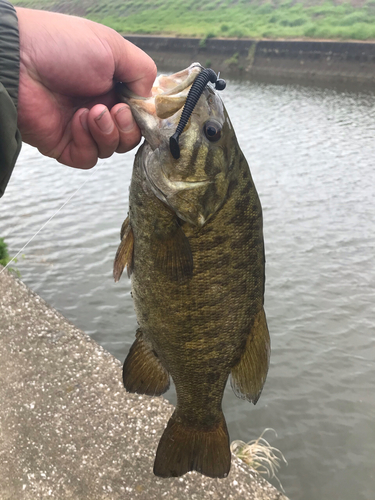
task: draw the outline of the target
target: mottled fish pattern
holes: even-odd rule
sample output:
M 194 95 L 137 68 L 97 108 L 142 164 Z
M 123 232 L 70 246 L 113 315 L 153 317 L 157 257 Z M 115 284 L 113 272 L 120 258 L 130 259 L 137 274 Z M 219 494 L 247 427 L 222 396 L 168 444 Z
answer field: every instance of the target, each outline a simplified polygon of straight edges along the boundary
M 163 198 L 163 187 L 166 181 L 160 181 L 160 195 L 157 179 L 148 169 L 155 148 L 146 140 L 136 155 L 130 189 L 129 214 L 122 228 L 122 240 L 115 260 L 114 275 L 117 280 L 126 266 L 132 280 L 132 293 L 139 326 L 134 343 L 124 364 L 124 384 L 127 391 L 159 396 L 168 389 L 171 375 L 176 387 L 177 397 L 176 408 L 161 438 L 156 454 L 154 473 L 162 477 L 179 476 L 193 469 L 211 477 L 226 477 L 229 472 L 231 459 L 228 433 L 222 409 L 223 392 L 230 374 L 233 389 L 238 396 L 256 403 L 263 388 L 269 366 L 270 344 L 264 309 L 265 263 L 261 205 L 245 158 L 239 146 L 225 109 L 212 89 L 208 89 L 201 97 L 201 104 L 181 138 L 181 160 L 168 159 L 171 168 L 162 166 L 176 191 Z M 218 120 L 221 136 L 213 143 L 201 138 L 203 123 L 213 118 Z M 162 138 L 158 147 L 164 152 L 161 158 L 168 154 Z M 143 122 L 128 100 L 141 127 L 146 127 Z

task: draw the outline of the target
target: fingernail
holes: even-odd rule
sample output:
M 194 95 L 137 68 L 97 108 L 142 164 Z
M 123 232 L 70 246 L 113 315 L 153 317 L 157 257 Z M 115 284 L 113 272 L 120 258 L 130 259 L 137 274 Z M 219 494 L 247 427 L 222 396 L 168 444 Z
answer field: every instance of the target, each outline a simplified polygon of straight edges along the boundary
M 107 134 L 111 133 L 113 131 L 114 125 L 110 115 L 107 109 L 104 109 L 100 114 L 99 116 L 95 118 L 95 120 L 98 126 L 101 131 Z
M 89 131 L 87 121 L 88 113 L 89 115 L 89 111 L 87 108 L 79 117 L 81 124 L 85 131 L 87 132 Z
M 122 107 L 116 112 L 115 117 L 117 124 L 119 128 L 122 132 L 130 132 L 135 126 L 135 122 L 132 116 L 129 112 L 128 113 L 129 109 L 127 106 L 123 106 L 125 107 Z

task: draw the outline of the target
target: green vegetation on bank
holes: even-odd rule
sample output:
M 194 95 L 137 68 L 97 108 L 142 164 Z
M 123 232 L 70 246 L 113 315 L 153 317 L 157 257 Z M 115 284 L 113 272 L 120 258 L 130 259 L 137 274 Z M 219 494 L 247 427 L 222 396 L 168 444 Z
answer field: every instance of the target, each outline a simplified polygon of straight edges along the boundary
M 4 238 L 0 238 L 0 265 L 4 266 L 4 267 L 8 265 L 8 263 L 12 260 L 8 252 L 8 247 L 5 241 L 4 242 Z M 15 274 L 16 276 L 21 277 L 20 273 L 17 268 L 12 267 L 8 267 L 8 271 Z M 13 263 L 17 263 L 17 259 L 13 259 Z
M 11 260 L 9 255 L 7 245 L 2 237 L 1 239 L 0 237 L 0 265 L 4 266 L 5 267 L 9 262 Z
M 83 16 L 107 25 L 122 33 L 157 34 L 206 38 L 213 37 L 272 39 L 282 38 L 339 39 L 368 40 L 375 39 L 375 0 L 354 0 L 348 2 L 309 0 L 207 0 L 203 2 L 199 0 L 46 0 L 19 0 L 16 5 L 60 11 Z

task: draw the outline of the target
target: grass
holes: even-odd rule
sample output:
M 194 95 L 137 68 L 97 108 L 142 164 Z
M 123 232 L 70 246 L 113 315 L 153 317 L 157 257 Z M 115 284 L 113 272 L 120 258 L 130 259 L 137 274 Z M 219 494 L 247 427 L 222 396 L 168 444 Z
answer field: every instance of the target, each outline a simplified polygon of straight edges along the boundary
M 0 238 L 0 265 L 4 266 L 4 267 L 8 264 L 11 259 L 8 252 L 8 248 L 3 238 Z
M 206 40 L 210 37 L 272 39 L 305 39 L 332 39 L 375 40 L 375 0 L 355 0 L 339 3 L 340 0 L 210 0 L 203 2 L 195 0 L 64 0 L 18 0 L 17 5 L 63 11 L 68 13 L 82 15 L 107 25 L 122 33 L 157 34 L 198 37 Z
M 234 454 L 248 465 L 270 479 L 275 478 L 281 490 L 285 493 L 280 481 L 276 475 L 277 472 L 283 461 L 287 466 L 287 462 L 283 454 L 277 449 L 271 446 L 263 437 L 266 432 L 272 430 L 276 433 L 273 429 L 267 428 L 263 432 L 260 437 L 247 443 L 239 440 L 232 442 L 231 446 L 231 450 Z
M 11 261 L 12 260 L 8 252 L 8 247 L 5 241 L 4 242 L 4 238 L 0 238 L 0 265 L 6 267 Z M 19 277 L 20 277 L 20 274 L 18 270 L 12 267 L 8 267 L 8 271 L 13 273 Z M 14 259 L 13 262 L 16 263 L 18 259 Z

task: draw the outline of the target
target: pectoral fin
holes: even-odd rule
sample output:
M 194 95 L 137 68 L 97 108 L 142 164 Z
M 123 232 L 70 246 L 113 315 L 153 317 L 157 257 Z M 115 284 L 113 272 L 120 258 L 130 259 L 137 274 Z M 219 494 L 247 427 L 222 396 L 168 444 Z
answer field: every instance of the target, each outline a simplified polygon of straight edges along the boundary
M 155 235 L 154 246 L 156 265 L 161 269 L 174 281 L 183 281 L 192 277 L 193 271 L 193 259 L 189 241 L 180 225 L 176 222 L 161 235 Z
M 131 348 L 123 366 L 123 380 L 124 386 L 128 392 L 150 395 L 151 396 L 158 396 L 164 393 L 169 387 L 170 381 L 168 372 L 164 367 L 156 354 L 144 339 L 141 330 L 137 330 L 136 339 Z
M 125 267 L 127 267 L 128 274 L 129 278 L 132 271 L 133 261 L 133 254 L 134 238 L 132 229 L 129 221 L 129 217 L 127 217 L 124 222 L 121 229 L 121 242 L 118 248 L 115 258 L 114 262 L 113 275 L 115 282 L 119 281 Z
M 270 339 L 263 307 L 255 318 L 252 328 L 247 341 L 245 350 L 238 365 L 233 368 L 231 374 L 231 385 L 235 394 L 242 399 L 246 399 L 255 404 L 258 400 L 265 382 L 268 370 L 270 354 Z

